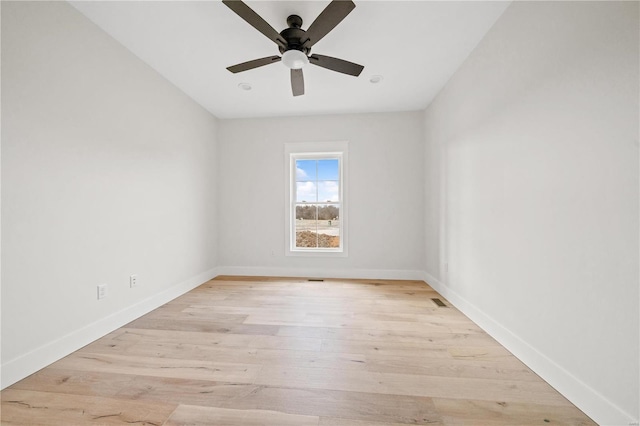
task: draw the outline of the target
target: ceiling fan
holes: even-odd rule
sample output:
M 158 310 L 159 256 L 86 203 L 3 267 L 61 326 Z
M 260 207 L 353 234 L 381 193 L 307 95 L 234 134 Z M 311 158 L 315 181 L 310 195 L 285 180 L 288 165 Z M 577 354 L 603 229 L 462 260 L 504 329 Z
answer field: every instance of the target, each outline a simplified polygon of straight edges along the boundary
M 254 11 L 241 0 L 223 0 L 222 2 L 248 23 L 278 45 L 281 56 L 276 55 L 253 60 L 228 67 L 226 68 L 233 73 L 238 73 L 273 63 L 282 61 L 284 65 L 290 69 L 293 96 L 299 96 L 304 94 L 304 81 L 302 67 L 309 63 L 334 71 L 354 76 L 359 76 L 364 66 L 340 59 L 323 55 L 311 54 L 311 47 L 319 41 L 341 22 L 356 6 L 352 0 L 333 0 L 320 14 L 307 30 L 302 29 L 302 18 L 297 15 L 290 15 L 287 19 L 288 27 L 279 33 Z

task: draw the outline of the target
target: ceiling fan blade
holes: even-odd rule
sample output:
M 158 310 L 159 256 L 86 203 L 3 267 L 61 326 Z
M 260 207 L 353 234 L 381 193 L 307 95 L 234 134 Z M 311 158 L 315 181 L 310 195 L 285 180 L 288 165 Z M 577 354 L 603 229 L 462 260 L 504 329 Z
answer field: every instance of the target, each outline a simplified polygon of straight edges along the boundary
M 279 56 L 269 56 L 271 57 L 266 57 L 245 62 L 232 66 L 226 68 L 233 73 L 237 73 L 245 71 L 267 65 L 273 63 L 279 62 L 282 58 Z
M 303 73 L 302 69 L 291 69 L 291 84 L 293 96 L 299 96 L 304 94 L 304 82 Z
M 309 27 L 306 32 L 306 36 L 308 40 L 304 42 L 303 47 L 307 48 L 313 46 L 335 27 L 356 7 L 352 0 L 333 0 L 320 14 L 316 19 Z
M 364 68 L 364 66 L 344 60 L 328 56 L 312 54 L 309 58 L 311 64 L 312 64 L 328 69 L 338 72 L 358 77 Z
M 271 26 L 252 9 L 243 2 L 239 0 L 223 0 L 222 2 L 244 20 L 263 34 L 268 38 L 284 48 L 288 47 L 285 39 Z

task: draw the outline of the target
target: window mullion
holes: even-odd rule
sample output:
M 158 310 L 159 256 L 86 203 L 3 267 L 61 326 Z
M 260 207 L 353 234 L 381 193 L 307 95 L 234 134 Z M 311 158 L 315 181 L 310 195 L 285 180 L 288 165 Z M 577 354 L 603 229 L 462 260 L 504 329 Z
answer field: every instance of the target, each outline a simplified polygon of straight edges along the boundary
M 315 185 L 316 195 L 315 199 L 316 203 L 315 208 L 316 212 L 315 213 L 315 220 L 316 240 L 316 248 L 320 248 L 319 240 L 318 217 L 318 213 L 319 191 L 319 187 L 318 172 L 319 174 L 318 165 L 319 163 L 316 159 L 315 164 L 316 168 L 315 181 Z

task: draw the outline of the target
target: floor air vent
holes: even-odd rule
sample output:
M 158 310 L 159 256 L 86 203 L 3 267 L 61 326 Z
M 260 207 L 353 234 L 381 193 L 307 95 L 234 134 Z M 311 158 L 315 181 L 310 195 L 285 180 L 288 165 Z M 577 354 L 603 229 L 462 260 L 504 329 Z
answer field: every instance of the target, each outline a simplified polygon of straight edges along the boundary
M 442 302 L 439 298 L 432 298 L 431 300 L 439 307 L 446 307 L 446 304 Z
M 324 279 L 309 279 L 306 281 L 313 282 L 324 282 Z

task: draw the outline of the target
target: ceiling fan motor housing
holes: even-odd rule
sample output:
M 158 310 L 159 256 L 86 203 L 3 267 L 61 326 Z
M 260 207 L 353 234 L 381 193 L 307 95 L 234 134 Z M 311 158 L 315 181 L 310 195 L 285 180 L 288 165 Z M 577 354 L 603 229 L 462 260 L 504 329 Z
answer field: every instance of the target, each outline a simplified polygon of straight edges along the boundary
M 289 50 L 298 50 L 308 55 L 310 54 L 310 47 L 303 47 L 303 43 L 307 41 L 306 31 L 301 28 L 303 22 L 301 17 L 297 15 L 290 15 L 287 19 L 288 28 L 284 29 L 280 34 L 287 42 L 287 47 L 285 48 L 279 45 L 279 50 L 281 54 Z

